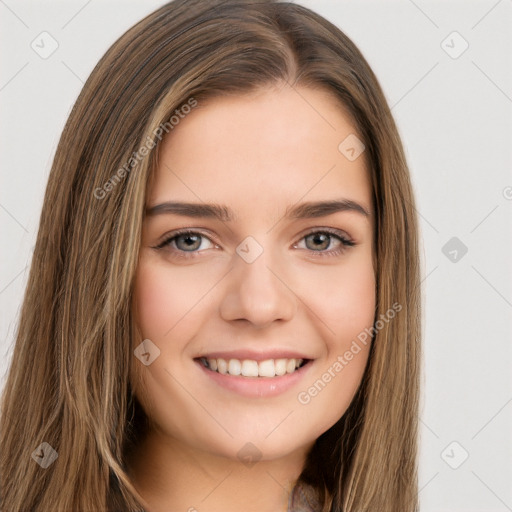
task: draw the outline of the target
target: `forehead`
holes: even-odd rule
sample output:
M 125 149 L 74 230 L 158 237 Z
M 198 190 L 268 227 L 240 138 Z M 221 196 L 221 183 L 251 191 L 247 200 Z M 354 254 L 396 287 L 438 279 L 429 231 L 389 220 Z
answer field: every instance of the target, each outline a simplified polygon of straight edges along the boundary
M 158 166 L 150 185 L 149 204 L 176 199 L 192 201 L 218 202 L 231 205 L 233 210 L 244 216 L 259 214 L 274 216 L 282 212 L 283 208 L 300 200 L 307 201 L 347 198 L 361 203 L 371 211 L 371 190 L 364 152 L 356 159 L 347 158 L 345 141 L 361 139 L 355 126 L 346 111 L 332 94 L 323 90 L 284 86 L 241 96 L 217 97 L 200 104 L 177 124 L 162 143 Z

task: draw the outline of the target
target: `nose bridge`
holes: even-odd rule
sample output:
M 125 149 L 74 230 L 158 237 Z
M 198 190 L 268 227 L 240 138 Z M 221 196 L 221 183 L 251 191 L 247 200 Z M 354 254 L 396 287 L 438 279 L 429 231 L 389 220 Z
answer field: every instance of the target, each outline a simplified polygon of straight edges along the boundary
M 234 257 L 233 269 L 229 274 L 229 283 L 222 298 L 221 315 L 225 320 L 235 320 L 244 319 L 258 326 L 266 325 L 276 320 L 289 320 L 294 314 L 296 307 L 296 299 L 292 292 L 284 283 L 285 277 L 280 275 L 279 269 L 284 267 L 277 262 L 271 249 L 265 248 L 251 237 L 247 237 L 237 248 L 237 253 Z

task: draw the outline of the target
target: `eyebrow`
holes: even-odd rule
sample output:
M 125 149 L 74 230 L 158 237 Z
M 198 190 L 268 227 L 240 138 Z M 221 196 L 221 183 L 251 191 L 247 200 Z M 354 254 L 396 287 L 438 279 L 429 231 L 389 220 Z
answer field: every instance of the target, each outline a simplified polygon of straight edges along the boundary
M 202 203 L 172 202 L 164 202 L 147 208 L 146 213 L 147 216 L 153 216 L 163 214 L 173 214 L 183 216 L 198 218 L 212 218 L 224 222 L 230 222 L 234 221 L 236 217 L 233 211 L 225 205 Z M 370 212 L 362 205 L 354 201 L 345 199 L 324 201 L 308 202 L 288 207 L 285 213 L 284 217 L 290 219 L 301 219 L 314 218 L 326 216 L 339 212 L 356 212 L 366 217 L 370 217 Z

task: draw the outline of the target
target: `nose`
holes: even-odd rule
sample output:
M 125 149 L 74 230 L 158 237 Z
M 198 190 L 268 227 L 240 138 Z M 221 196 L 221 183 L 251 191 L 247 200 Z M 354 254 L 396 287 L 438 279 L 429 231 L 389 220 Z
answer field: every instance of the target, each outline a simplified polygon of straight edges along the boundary
M 270 261 L 265 250 L 254 262 L 248 263 L 236 254 L 234 258 L 234 266 L 227 276 L 228 282 L 220 306 L 220 315 L 226 321 L 245 321 L 260 329 L 267 326 L 278 320 L 287 321 L 294 317 L 297 307 L 297 298 L 287 282 L 286 276 L 279 269 L 275 262 Z

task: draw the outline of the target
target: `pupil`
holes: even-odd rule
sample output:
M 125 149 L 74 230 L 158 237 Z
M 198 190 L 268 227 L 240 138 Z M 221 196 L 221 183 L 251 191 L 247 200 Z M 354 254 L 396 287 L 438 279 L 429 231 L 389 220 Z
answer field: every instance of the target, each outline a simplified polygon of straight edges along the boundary
M 329 239 L 328 235 L 320 233 L 318 233 L 311 236 L 314 241 L 314 244 L 320 244 L 324 247 L 320 247 L 317 245 L 312 249 L 326 249 L 329 244 Z M 322 242 L 322 238 L 323 236 L 324 240 Z
M 185 244 L 188 249 L 197 249 L 200 244 L 198 245 L 199 236 L 195 235 L 183 235 L 178 238 L 185 241 L 186 241 Z

